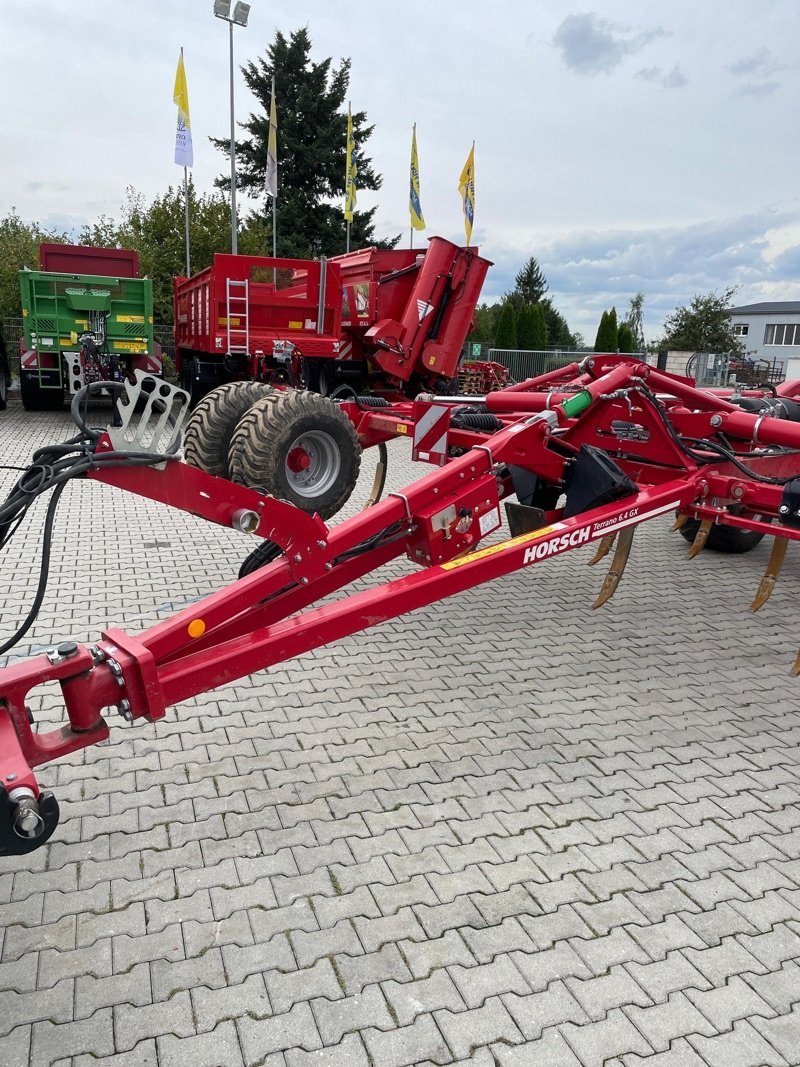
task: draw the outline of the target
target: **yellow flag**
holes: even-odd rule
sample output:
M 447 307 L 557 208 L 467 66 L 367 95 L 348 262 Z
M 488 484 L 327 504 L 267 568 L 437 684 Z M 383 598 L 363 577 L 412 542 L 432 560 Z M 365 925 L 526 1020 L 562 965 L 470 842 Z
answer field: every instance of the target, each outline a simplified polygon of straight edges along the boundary
M 177 106 L 178 110 L 175 149 L 175 163 L 184 166 L 193 167 L 193 149 L 190 122 L 188 91 L 183 54 L 183 49 L 181 49 L 175 77 L 173 92 L 173 101 Z
M 458 188 L 462 198 L 467 245 L 471 239 L 474 217 L 475 183 L 474 142 L 460 176 Z
M 353 133 L 353 127 L 350 106 L 348 106 L 347 136 L 346 149 L 346 171 L 344 217 L 350 223 L 353 219 L 353 214 L 356 204 L 356 184 L 357 168 L 354 157 L 355 147 Z
M 276 198 L 278 190 L 277 145 L 277 120 L 274 77 L 272 78 L 272 86 L 269 126 L 266 174 L 266 191 L 271 197 Z
M 410 191 L 409 208 L 412 227 L 417 230 L 425 230 L 425 224 L 420 201 L 420 187 L 419 168 L 416 137 L 416 125 L 414 124 L 412 132 L 412 139 L 410 173 Z

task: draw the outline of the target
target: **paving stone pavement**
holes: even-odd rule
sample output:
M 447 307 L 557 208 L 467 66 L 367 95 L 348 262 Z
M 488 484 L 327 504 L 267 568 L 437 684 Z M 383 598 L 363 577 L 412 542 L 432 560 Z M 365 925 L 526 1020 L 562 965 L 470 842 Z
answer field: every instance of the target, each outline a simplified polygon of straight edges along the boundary
M 190 1065 L 194 1067 L 473 1064 L 483 1067 L 739 1067 L 800 1064 L 800 683 L 787 675 L 800 638 L 794 607 L 800 595 L 800 564 L 791 550 L 778 590 L 759 615 L 748 611 L 769 546 L 737 558 L 705 554 L 689 563 L 684 542 L 659 519 L 639 529 L 626 577 L 615 599 L 599 613 L 589 607 L 602 578 L 581 549 L 184 703 L 156 725 L 113 723 L 111 740 L 42 769 L 41 780 L 62 802 L 62 820 L 50 843 L 28 857 L 0 860 L 0 1062 L 5 1066 Z M 137 630 L 232 579 L 249 546 L 245 537 L 95 484 L 70 486 L 59 508 L 50 587 L 38 622 L 10 661 L 67 636 L 88 640 L 110 623 Z M 41 507 L 0 559 L 3 636 L 23 617 L 36 589 Z M 27 414 L 14 402 L 0 417 L 0 463 L 20 463 L 38 446 L 69 435 L 66 414 Z M 391 447 L 390 488 L 399 488 L 420 473 L 401 441 Z M 60 722 L 57 696 L 43 687 L 31 700 L 38 721 Z M 366 454 L 365 475 L 346 513 L 364 503 L 374 458 Z M 15 473 L 0 471 L 6 489 Z

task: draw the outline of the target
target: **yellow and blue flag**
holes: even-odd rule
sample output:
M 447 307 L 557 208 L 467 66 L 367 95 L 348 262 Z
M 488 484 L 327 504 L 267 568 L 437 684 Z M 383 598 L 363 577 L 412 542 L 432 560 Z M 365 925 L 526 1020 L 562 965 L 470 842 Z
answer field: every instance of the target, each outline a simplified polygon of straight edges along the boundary
M 175 163 L 182 166 L 189 167 L 193 166 L 193 149 L 190 122 L 188 91 L 183 54 L 182 47 L 174 80 L 173 99 L 178 108 L 175 150 Z
M 356 186 L 357 168 L 354 156 L 355 148 L 351 110 L 348 104 L 347 138 L 346 147 L 346 170 L 344 216 L 348 222 L 352 222 L 354 210 L 356 205 Z
M 277 145 L 277 120 L 275 90 L 275 80 L 273 76 L 272 83 L 268 141 L 266 172 L 266 191 L 273 199 L 277 198 L 278 186 Z
M 462 199 L 465 225 L 466 241 L 469 246 L 471 238 L 474 218 L 475 184 L 474 141 L 469 155 L 460 176 L 458 188 Z
M 420 200 L 420 187 L 419 168 L 416 137 L 416 124 L 413 125 L 412 138 L 410 172 L 410 191 L 409 208 L 412 228 L 419 230 L 425 230 L 425 223 Z

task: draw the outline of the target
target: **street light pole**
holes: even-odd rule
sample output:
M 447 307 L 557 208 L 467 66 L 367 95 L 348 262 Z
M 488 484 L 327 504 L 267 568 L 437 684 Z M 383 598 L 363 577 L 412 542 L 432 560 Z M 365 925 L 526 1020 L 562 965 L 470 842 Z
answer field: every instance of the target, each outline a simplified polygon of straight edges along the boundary
M 230 203 L 231 207 L 231 249 L 234 256 L 238 251 L 238 235 L 236 197 L 236 160 L 234 94 L 234 56 L 233 33 L 234 25 L 246 26 L 251 5 L 238 0 L 231 14 L 231 0 L 214 0 L 214 15 L 229 24 L 229 86 L 230 108 L 230 143 L 231 183 Z
M 236 195 L 235 122 L 234 113 L 234 74 L 233 21 L 229 21 L 230 85 L 230 151 L 231 173 L 231 242 L 232 254 L 236 255 L 238 251 L 238 237 Z

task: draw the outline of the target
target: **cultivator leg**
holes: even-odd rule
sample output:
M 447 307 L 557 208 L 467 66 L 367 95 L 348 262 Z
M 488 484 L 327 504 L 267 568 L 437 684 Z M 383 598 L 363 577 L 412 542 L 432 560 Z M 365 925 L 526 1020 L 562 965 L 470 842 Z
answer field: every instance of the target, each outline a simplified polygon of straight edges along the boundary
M 603 537 L 598 544 L 595 554 L 589 562 L 589 566 L 594 566 L 607 556 L 616 538 L 616 534 L 612 533 Z
M 601 588 L 600 592 L 592 605 L 593 610 L 601 607 L 615 594 L 625 570 L 629 557 L 635 531 L 635 526 L 629 526 L 620 532 L 618 538 L 614 556 Z
M 767 565 L 751 607 L 752 612 L 756 612 L 766 603 L 773 591 L 780 575 L 788 546 L 788 539 L 784 537 L 775 537 Z
M 714 524 L 712 519 L 703 519 L 701 522 L 692 544 L 689 550 L 689 558 L 695 558 L 703 549 L 706 545 L 710 533 Z

